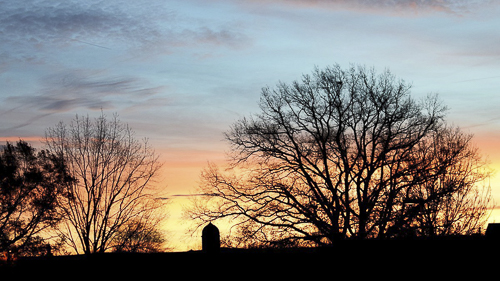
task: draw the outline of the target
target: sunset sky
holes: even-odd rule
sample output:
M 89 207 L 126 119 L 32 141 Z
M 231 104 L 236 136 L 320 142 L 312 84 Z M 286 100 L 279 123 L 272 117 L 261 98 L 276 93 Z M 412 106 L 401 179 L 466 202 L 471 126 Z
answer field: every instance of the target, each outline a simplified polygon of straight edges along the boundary
M 60 121 L 69 122 L 76 114 L 96 116 L 103 110 L 106 115 L 117 114 L 136 131 L 137 138 L 147 137 L 165 162 L 159 185 L 172 199 L 170 224 L 176 249 L 184 250 L 186 246 L 178 240 L 187 223 L 179 226 L 180 206 L 186 201 L 184 195 L 194 192 L 201 171 L 208 161 L 220 162 L 229 148 L 222 135 L 234 121 L 257 111 L 261 88 L 299 79 L 302 74 L 337 63 L 345 68 L 352 64 L 360 64 L 380 70 L 389 69 L 397 76 L 413 84 L 412 94 L 416 99 L 435 92 L 448 107 L 447 121 L 475 135 L 474 142 L 489 159 L 493 168 L 500 170 L 500 1 L 460 0 L 241 0 L 108 0 L 104 1 L 76 0 L 0 1 L 0 141 L 24 139 L 38 145 L 46 129 Z M 500 205 L 500 176 L 491 177 L 491 185 L 496 202 Z M 490 221 L 500 222 L 500 214 L 495 211 Z

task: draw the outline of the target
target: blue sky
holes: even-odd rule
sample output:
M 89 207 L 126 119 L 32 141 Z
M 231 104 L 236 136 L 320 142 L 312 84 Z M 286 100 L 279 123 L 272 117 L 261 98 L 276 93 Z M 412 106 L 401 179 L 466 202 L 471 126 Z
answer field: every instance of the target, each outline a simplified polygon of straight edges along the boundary
M 449 108 L 448 121 L 476 135 L 476 143 L 499 169 L 500 153 L 496 152 L 500 139 L 500 1 L 402 0 L 314 0 L 249 0 L 245 1 L 213 0 L 75 1 L 24 0 L 20 1 L 0 1 L 0 140 L 21 138 L 35 140 L 43 136 L 45 129 L 62 120 L 68 122 L 77 114 L 99 115 L 101 109 L 107 114 L 118 113 L 123 121 L 130 124 L 139 137 L 146 137 L 163 156 L 165 172 L 162 182 L 171 194 L 188 193 L 194 188 L 200 171 L 208 161 L 221 161 L 228 147 L 221 134 L 236 120 L 258 110 L 257 104 L 262 87 L 276 85 L 279 81 L 291 82 L 312 71 L 316 66 L 321 68 L 336 63 L 347 68 L 351 64 L 361 64 L 381 70 L 388 68 L 397 76 L 413 84 L 412 94 L 417 98 L 435 92 Z

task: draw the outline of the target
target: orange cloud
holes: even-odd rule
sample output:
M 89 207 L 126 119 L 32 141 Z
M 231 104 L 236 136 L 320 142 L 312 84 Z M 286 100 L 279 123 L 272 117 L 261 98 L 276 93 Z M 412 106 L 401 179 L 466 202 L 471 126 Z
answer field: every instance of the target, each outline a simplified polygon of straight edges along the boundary
M 17 136 L 0 136 L 0 142 L 1 144 L 5 144 L 7 142 L 16 142 L 20 140 L 22 140 L 30 143 L 33 145 L 41 144 L 43 139 L 43 137 L 39 136 L 27 136 L 23 137 Z

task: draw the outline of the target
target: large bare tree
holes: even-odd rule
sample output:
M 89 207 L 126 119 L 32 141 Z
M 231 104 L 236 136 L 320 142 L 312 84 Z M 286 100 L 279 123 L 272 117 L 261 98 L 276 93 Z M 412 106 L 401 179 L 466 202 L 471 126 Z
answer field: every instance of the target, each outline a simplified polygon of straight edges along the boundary
M 434 94 L 417 101 L 410 96 L 410 84 L 398 79 L 387 70 L 379 74 L 373 69 L 353 66 L 346 70 L 336 65 L 303 76 L 302 81 L 289 84 L 281 83 L 275 88 L 263 88 L 259 113 L 236 122 L 225 135 L 232 147 L 229 170 L 222 171 L 212 164 L 202 174 L 201 193 L 210 195 L 193 206 L 187 213 L 191 218 L 206 221 L 227 217 L 234 219 L 239 227 L 237 233 L 248 241 L 291 244 L 304 243 L 323 244 L 350 237 L 364 238 L 401 236 L 417 226 L 421 235 L 428 234 L 462 233 L 467 220 L 467 231 L 477 230 L 484 218 L 488 193 L 480 194 L 486 196 L 474 202 L 470 201 L 477 184 L 487 176 L 482 159 L 476 150 L 471 147 L 471 137 L 456 129 L 447 127 L 444 122 L 445 109 Z
M 61 234 L 66 242 L 78 253 L 82 251 L 86 254 L 104 252 L 110 248 L 111 242 L 121 228 L 152 208 L 149 200 L 153 200 L 146 188 L 160 167 L 157 156 L 146 140 L 140 141 L 135 138 L 134 133 L 126 124 L 121 123 L 115 114 L 110 120 L 102 113 L 98 118 L 82 117 L 77 115 L 68 126 L 62 122 L 52 128 L 47 129 L 45 141 L 49 150 L 63 158 L 72 176 L 76 179 L 75 183 L 69 186 L 69 195 L 62 206 L 66 220 L 65 227 L 61 227 Z

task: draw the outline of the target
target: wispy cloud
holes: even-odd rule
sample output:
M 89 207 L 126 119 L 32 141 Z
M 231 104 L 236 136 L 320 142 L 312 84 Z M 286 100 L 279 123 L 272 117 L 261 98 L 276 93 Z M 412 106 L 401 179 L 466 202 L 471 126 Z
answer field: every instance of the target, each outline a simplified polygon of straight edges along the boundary
M 177 10 L 168 6 L 176 1 L 149 0 L 139 1 L 115 0 L 104 1 L 92 0 L 85 1 L 73 0 L 58 1 L 52 0 L 36 0 L 29 3 L 25 1 L 0 1 L 0 73 L 14 74 L 22 68 L 23 77 L 12 75 L 16 79 L 9 81 L 3 76 L 10 88 L 4 87 L 0 94 L 0 115 L 5 119 L 0 126 L 0 133 L 9 135 L 32 129 L 41 123 L 40 119 L 56 119 L 54 115 L 93 110 L 122 111 L 138 115 L 137 111 L 152 112 L 161 112 L 163 107 L 171 106 L 175 99 L 166 90 L 170 81 L 155 78 L 164 67 L 158 64 L 162 55 L 180 52 L 197 60 L 200 54 L 206 56 L 217 55 L 229 49 L 239 49 L 248 45 L 249 39 L 242 27 L 225 19 L 213 21 L 190 11 L 191 6 L 178 5 Z
M 170 105 L 171 100 L 162 96 L 165 90 L 165 86 L 152 86 L 145 80 L 132 76 L 126 77 L 106 75 L 103 71 L 77 70 L 65 70 L 67 71 L 46 75 L 40 79 L 40 91 L 32 94 L 11 95 L 4 98 L 0 106 L 0 117 L 2 121 L 0 125 L 0 136 L 23 135 L 31 133 L 42 124 L 51 124 L 66 115 L 70 116 L 77 112 L 88 112 L 101 110 L 118 112 L 125 110 L 129 112 L 139 110 L 148 111 Z M 44 127 L 38 129 L 43 132 Z
M 161 91 L 163 87 L 148 87 L 146 81 L 142 81 L 137 78 L 125 77 L 108 77 L 100 71 L 68 70 L 62 73 L 57 73 L 46 76 L 41 79 L 41 92 L 33 95 L 11 96 L 6 98 L 4 102 L 11 105 L 15 108 L 22 106 L 43 113 L 53 113 L 70 111 L 79 108 L 83 108 L 89 110 L 110 109 L 114 109 L 121 106 L 126 106 L 147 99 Z
M 255 0 L 253 1 L 262 4 L 278 3 L 284 5 L 303 7 L 338 9 L 355 10 L 363 12 L 410 16 L 426 14 L 434 12 L 439 12 L 457 15 L 464 15 L 475 11 L 479 7 L 483 5 L 498 4 L 498 1 L 488 0 L 399 0 L 275 0 L 271 1 Z
M 54 46 L 60 47 L 86 44 L 85 45 L 107 49 L 131 50 L 135 52 L 140 50 L 168 52 L 172 47 L 183 46 L 195 46 L 211 44 L 233 47 L 238 46 L 244 46 L 248 39 L 242 32 L 229 25 L 210 26 L 200 22 L 196 23 L 170 9 L 167 1 L 140 1 L 134 2 L 128 1 L 122 2 L 118 0 L 110 1 L 61 1 L 41 0 L 28 4 L 23 1 L 0 1 L 0 33 L 2 37 L 2 45 L 11 47 L 14 45 L 18 46 L 17 50 L 28 48 L 27 52 L 33 49 L 41 49 Z
M 40 46 L 49 43 L 57 43 L 61 44 L 70 43 L 72 39 L 81 40 L 88 38 L 98 41 L 103 39 L 110 40 L 129 40 L 137 42 L 150 40 L 158 35 L 159 30 L 148 17 L 139 17 L 135 13 L 137 9 L 123 10 L 116 1 L 69 1 L 57 2 L 45 0 L 28 3 L 17 1 L 6 1 L 0 2 L 0 21 L 1 31 L 10 42 L 27 38 L 31 44 Z

